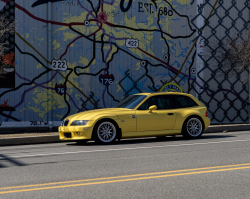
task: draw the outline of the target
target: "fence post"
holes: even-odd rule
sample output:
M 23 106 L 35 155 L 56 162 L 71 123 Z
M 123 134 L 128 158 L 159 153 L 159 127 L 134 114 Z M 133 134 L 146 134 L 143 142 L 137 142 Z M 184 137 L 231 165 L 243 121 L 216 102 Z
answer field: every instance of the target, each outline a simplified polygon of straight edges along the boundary
M 48 119 L 48 123 L 50 131 L 52 130 L 53 124 L 53 110 L 52 105 L 53 107 L 52 100 L 53 102 L 52 90 L 50 89 L 47 90 L 48 94 L 48 104 L 47 108 L 48 114 L 47 112 Z M 52 45 L 51 38 L 51 23 L 48 23 L 47 26 L 47 57 L 48 61 L 49 61 L 53 60 L 51 59 L 52 55 L 51 56 L 52 51 L 51 49 Z M 47 20 L 50 21 L 51 21 L 52 17 L 51 18 L 52 12 L 51 7 L 51 3 L 49 0 L 47 6 L 48 6 L 47 15 Z M 52 75 L 52 72 L 49 72 L 48 75 L 48 80 L 51 79 Z M 48 85 L 51 89 L 52 85 L 51 80 L 48 84 Z M 51 66 L 48 62 L 48 68 L 51 68 Z M 52 111 L 49 111 L 50 110 Z
M 196 54 L 196 79 L 199 85 L 203 86 L 203 78 L 204 74 L 203 73 L 204 63 L 203 59 L 204 51 L 204 31 L 202 31 L 203 28 L 205 24 L 204 17 L 203 19 L 204 13 L 204 0 L 197 0 L 197 15 L 198 15 L 196 23 L 197 23 L 197 27 L 198 31 L 197 32 L 198 40 L 196 44 L 196 49 L 197 47 Z M 197 84 L 196 86 L 196 91 L 197 89 L 196 95 L 196 99 L 197 97 L 200 101 L 202 98 L 201 94 L 202 90 Z

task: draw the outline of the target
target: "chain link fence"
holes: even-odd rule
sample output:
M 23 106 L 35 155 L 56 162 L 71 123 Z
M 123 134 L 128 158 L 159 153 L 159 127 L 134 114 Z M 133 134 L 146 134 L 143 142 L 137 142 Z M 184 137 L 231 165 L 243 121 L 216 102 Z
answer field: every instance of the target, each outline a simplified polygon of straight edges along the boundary
M 249 16 L 249 0 L 240 1 L 232 0 L 219 0 L 210 18 L 208 18 L 209 12 L 213 9 L 215 1 L 208 0 L 204 0 L 204 4 L 199 9 L 198 15 L 191 20 L 193 26 L 197 29 L 199 36 L 203 38 L 205 45 L 204 56 L 196 55 L 201 57 L 204 62 L 204 67 L 196 74 L 200 77 L 201 72 L 204 74 L 202 79 L 204 88 L 201 92 L 197 91 L 196 83 L 189 79 L 188 82 L 188 87 L 184 91 L 189 93 L 196 94 L 198 93 L 198 97 L 201 102 L 208 107 L 208 113 L 212 123 L 248 123 L 249 119 L 248 112 L 249 90 L 249 83 L 244 83 L 243 79 L 248 78 L 249 74 L 249 71 L 243 71 L 242 73 L 230 78 L 227 72 L 223 72 L 223 60 L 219 60 L 217 57 L 218 49 L 225 44 L 227 38 L 234 39 L 236 34 L 242 35 L 248 28 Z M 197 28 L 196 20 L 201 14 L 205 21 L 204 35 L 202 35 L 202 28 Z M 181 78 L 177 78 L 173 81 L 178 84 L 183 81 L 184 76 Z M 202 14 L 202 8 L 205 8 L 205 15 Z M 219 70 L 222 75 L 217 75 Z M 163 82 L 164 85 L 167 82 Z

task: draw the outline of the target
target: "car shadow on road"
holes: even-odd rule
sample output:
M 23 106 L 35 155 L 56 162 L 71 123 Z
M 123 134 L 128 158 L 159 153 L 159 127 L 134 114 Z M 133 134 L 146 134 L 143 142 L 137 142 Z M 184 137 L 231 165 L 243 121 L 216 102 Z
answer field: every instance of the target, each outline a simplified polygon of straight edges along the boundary
M 11 158 L 6 155 L 0 154 L 0 168 L 4 168 L 16 166 L 24 166 L 26 165 L 21 162 L 16 160 L 15 160 Z
M 122 139 L 111 144 L 107 144 L 110 145 L 120 145 L 137 144 L 154 143 L 152 142 L 159 143 L 166 143 L 170 141 L 172 142 L 185 141 L 199 141 L 213 139 L 233 138 L 238 136 L 229 135 L 225 134 L 221 135 L 205 134 L 203 136 L 197 139 L 187 139 L 180 135 L 176 136 L 169 136 L 157 138 L 155 137 L 134 138 L 128 139 Z M 72 146 L 86 146 L 105 145 L 96 143 L 93 141 L 89 141 L 86 143 L 82 144 L 74 142 L 68 143 L 65 145 Z

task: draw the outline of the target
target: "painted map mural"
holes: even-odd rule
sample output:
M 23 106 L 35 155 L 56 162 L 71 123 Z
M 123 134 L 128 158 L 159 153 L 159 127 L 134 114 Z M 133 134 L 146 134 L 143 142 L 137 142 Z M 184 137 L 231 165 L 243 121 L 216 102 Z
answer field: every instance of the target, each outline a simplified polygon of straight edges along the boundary
M 248 86 L 243 87 L 236 79 L 234 84 L 242 89 L 233 88 L 228 83 L 219 88 L 210 68 L 209 58 L 204 58 L 204 46 L 209 45 L 208 39 L 214 34 L 210 27 L 218 27 L 217 11 L 223 7 L 229 10 L 232 8 L 222 1 L 187 0 L 75 0 L 0 0 L 0 8 L 6 15 L 15 17 L 16 23 L 16 29 L 15 38 L 9 36 L 12 45 L 6 62 L 14 67 L 14 76 L 0 79 L 0 122 L 1 126 L 19 125 L 24 126 L 44 126 L 49 125 L 58 126 L 61 120 L 72 114 L 88 110 L 115 106 L 120 101 L 130 95 L 141 92 L 157 92 L 165 83 L 174 82 L 181 86 L 184 91 L 197 96 L 209 109 L 209 115 L 214 122 L 224 123 L 232 120 L 245 123 L 248 119 Z M 225 99 L 225 95 L 228 100 L 222 105 L 218 105 L 220 98 Z M 244 9 L 245 4 L 241 4 L 243 16 L 247 15 L 248 11 Z M 243 22 L 237 24 L 242 30 L 246 27 Z M 223 106 L 231 106 L 233 100 L 233 110 Z M 208 26 L 208 28 L 202 32 L 203 26 Z M 205 19 L 209 19 L 210 23 L 206 24 Z M 198 65 L 203 60 L 205 64 Z M 13 14 L 9 9 L 15 10 Z

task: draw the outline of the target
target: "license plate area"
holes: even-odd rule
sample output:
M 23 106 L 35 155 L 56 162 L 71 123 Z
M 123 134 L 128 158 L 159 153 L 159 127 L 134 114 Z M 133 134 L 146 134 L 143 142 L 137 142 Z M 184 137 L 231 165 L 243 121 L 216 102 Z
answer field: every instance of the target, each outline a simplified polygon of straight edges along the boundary
M 72 134 L 70 133 L 64 133 L 64 138 L 72 138 Z

